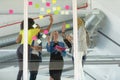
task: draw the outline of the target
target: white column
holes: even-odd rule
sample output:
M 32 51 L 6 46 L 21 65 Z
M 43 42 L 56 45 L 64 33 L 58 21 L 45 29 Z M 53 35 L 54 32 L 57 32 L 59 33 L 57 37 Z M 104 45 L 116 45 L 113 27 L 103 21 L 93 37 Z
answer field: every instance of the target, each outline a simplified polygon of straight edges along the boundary
M 28 80 L 28 0 L 24 0 L 24 27 L 25 25 L 24 30 L 24 40 L 23 53 L 24 51 L 23 56 L 23 80 Z
M 73 34 L 74 38 L 73 36 L 74 50 L 74 80 L 84 80 L 82 78 L 82 74 L 83 72 L 81 60 L 80 56 L 81 56 L 79 52 L 78 54 L 78 33 L 77 20 L 77 0 L 72 0 L 72 5 L 73 3 L 72 7 L 73 11 Z

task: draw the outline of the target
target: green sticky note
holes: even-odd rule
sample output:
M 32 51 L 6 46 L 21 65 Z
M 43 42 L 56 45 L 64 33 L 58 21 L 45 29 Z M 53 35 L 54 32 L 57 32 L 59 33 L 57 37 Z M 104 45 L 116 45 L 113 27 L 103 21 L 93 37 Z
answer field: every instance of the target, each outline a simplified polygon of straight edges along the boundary
M 35 8 L 39 8 L 40 6 L 40 4 L 35 4 Z
M 56 10 L 54 12 L 55 15 L 59 14 L 59 12 L 60 11 Z
M 70 28 L 70 24 L 66 24 L 65 28 L 66 26 L 66 28 Z

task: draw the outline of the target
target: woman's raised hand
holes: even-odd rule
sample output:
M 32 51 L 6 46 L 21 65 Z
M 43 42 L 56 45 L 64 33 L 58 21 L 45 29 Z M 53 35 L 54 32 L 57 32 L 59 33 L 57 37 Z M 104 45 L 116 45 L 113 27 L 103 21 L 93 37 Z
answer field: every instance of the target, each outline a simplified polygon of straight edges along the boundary
M 65 21 L 62 25 L 62 31 L 64 34 L 65 30 L 65 26 L 66 24 Z

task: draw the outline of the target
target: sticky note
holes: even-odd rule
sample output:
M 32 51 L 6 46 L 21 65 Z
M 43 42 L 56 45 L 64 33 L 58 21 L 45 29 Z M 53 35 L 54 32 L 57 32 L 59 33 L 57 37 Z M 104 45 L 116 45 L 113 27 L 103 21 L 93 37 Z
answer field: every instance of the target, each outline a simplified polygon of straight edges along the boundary
M 40 7 L 40 11 L 44 11 L 46 10 L 42 7 L 41 9 Z
M 40 15 L 39 18 L 42 19 L 43 19 L 43 15 Z
M 60 11 L 56 10 L 54 12 L 55 15 L 59 14 L 59 12 Z
M 38 37 L 34 36 L 33 35 L 32 40 L 37 40 L 37 38 Z
M 39 38 L 37 41 L 38 45 L 39 44 L 42 42 Z
M 44 34 L 43 33 L 42 38 L 45 38 L 48 37 Z
M 56 10 L 61 10 L 61 8 L 62 7 L 58 6 L 57 5 Z
M 34 3 L 30 1 L 28 2 L 29 6 L 32 6 L 33 4 Z
M 66 28 L 70 28 L 70 24 L 66 24 L 65 26 Z
M 48 34 L 48 30 L 44 30 L 44 34 Z
M 56 9 L 56 7 L 52 7 L 52 10 L 55 11 Z
M 14 12 L 11 8 L 9 11 L 9 14 L 13 14 Z
M 60 14 L 63 15 L 65 14 L 65 11 L 61 11 Z
M 65 14 L 68 15 L 69 15 L 69 11 L 65 11 Z
M 36 28 L 38 26 L 35 24 L 33 24 L 33 28 Z
M 42 0 L 42 3 L 46 3 L 46 0 Z
M 52 4 L 56 4 L 56 0 L 52 0 Z
M 35 4 L 35 8 L 39 8 L 40 6 L 40 4 Z
M 49 7 L 50 7 L 50 2 L 46 2 L 46 6 Z
M 47 12 L 48 14 L 52 12 L 51 11 L 50 9 L 47 9 Z
M 65 7 L 66 10 L 69 10 L 70 8 L 69 4 L 68 6 L 67 4 Z

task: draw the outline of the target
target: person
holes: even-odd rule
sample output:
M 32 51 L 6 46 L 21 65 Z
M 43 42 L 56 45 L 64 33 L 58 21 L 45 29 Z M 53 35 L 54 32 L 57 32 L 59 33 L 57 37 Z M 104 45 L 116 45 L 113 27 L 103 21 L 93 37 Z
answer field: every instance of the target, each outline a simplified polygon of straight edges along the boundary
M 65 47 L 64 43 L 59 41 L 58 39 L 59 35 L 58 37 L 58 31 L 54 31 L 51 35 L 52 36 L 52 40 L 50 42 L 50 36 L 47 36 L 47 40 L 48 42 L 46 46 L 48 52 L 50 52 L 50 59 L 49 68 L 50 80 L 61 80 L 61 77 L 63 69 L 64 63 L 63 56 L 67 55 L 66 54 Z M 60 48 L 56 48 L 57 46 L 62 47 Z
M 85 28 L 85 23 L 83 19 L 79 18 L 77 19 L 78 23 L 78 49 L 81 53 L 82 51 L 82 66 L 84 66 L 84 61 L 85 63 L 86 57 L 87 49 L 89 45 L 89 36 L 87 30 Z M 69 52 L 72 53 L 73 53 L 73 39 L 72 35 L 65 34 L 65 23 L 63 23 L 62 30 L 62 34 L 63 40 L 70 50 Z M 73 62 L 74 60 L 72 56 Z M 72 52 L 71 51 L 72 49 Z
M 47 15 L 46 15 L 43 17 L 50 16 L 50 23 L 46 29 L 33 28 L 33 26 L 35 23 L 33 19 L 32 18 L 28 18 L 28 60 L 29 58 L 28 62 L 30 59 L 31 54 L 30 56 L 30 54 L 32 50 L 33 49 L 37 50 L 40 49 L 40 46 L 31 46 L 32 44 L 32 38 L 38 34 L 40 32 L 44 32 L 44 30 L 48 30 L 49 31 L 51 27 L 53 22 L 53 18 L 51 14 Z M 23 51 L 24 37 L 23 38 L 24 32 L 23 30 L 24 26 L 24 21 L 22 21 L 21 24 L 21 29 L 19 34 L 16 40 L 16 43 L 20 43 L 22 44 L 18 47 L 17 52 L 18 59 L 19 65 L 19 71 L 17 76 L 17 80 L 21 80 L 23 73 Z M 31 75 L 34 73 L 30 72 L 31 76 L 30 74 L 30 80 L 34 80 L 36 79 L 36 75 L 38 74 L 34 75 Z M 33 78 L 34 76 L 34 79 Z
M 88 42 L 87 38 L 88 40 L 87 36 L 88 38 L 87 33 L 85 27 L 85 23 L 83 19 L 81 18 L 79 18 L 77 19 L 78 23 L 78 53 L 81 53 L 79 54 L 78 55 L 80 59 L 79 60 L 79 64 L 78 62 L 79 67 L 80 67 L 78 71 L 82 72 L 77 74 L 82 77 L 79 78 L 83 77 L 81 78 L 84 80 L 84 75 L 82 67 L 83 66 L 86 59 L 86 55 L 88 46 Z M 65 32 L 65 22 L 62 27 L 62 36 L 72 44 L 73 44 L 73 40 L 72 42 L 73 38 L 70 38 L 68 34 L 66 37 Z M 73 52 L 73 45 L 72 47 L 72 54 Z M 82 66 L 80 65 L 82 62 Z M 65 43 L 67 44 L 66 41 Z

